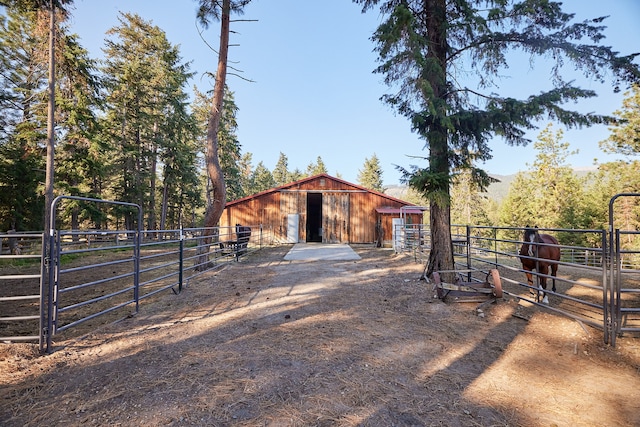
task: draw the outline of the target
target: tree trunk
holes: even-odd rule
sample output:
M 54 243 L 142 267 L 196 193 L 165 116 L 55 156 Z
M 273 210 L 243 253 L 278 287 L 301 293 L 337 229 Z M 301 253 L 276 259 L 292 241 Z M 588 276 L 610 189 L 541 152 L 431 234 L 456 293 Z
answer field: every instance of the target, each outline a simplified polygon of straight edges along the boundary
M 148 221 L 147 230 L 157 230 L 155 198 L 157 178 L 156 180 L 158 150 L 156 142 L 158 135 L 158 124 L 156 120 L 154 123 L 153 140 L 151 144 L 150 154 L 151 158 L 150 175 L 150 186 L 148 206 L 147 210 L 148 212 Z M 159 234 L 154 237 L 159 238 Z
M 168 180 L 165 175 L 163 186 L 163 191 L 161 207 L 160 230 L 166 230 L 166 222 L 168 206 Z
M 221 117 L 226 79 L 230 24 L 230 0 L 223 0 L 221 19 L 220 46 L 212 106 L 208 123 L 206 157 L 206 165 L 208 174 L 212 187 L 212 194 L 205 213 L 205 228 L 215 227 L 218 223 L 224 209 L 226 201 L 226 188 L 223 174 L 218 157 L 218 133 Z M 199 269 L 205 269 L 208 258 L 209 246 L 211 242 L 210 231 L 205 230 L 199 251 L 201 255 L 198 260 Z
M 439 65 L 439 70 L 429 70 L 425 78 L 430 84 L 433 94 L 432 98 L 428 100 L 430 112 L 435 118 L 429 129 L 427 138 L 429 145 L 429 163 L 430 173 L 440 176 L 450 176 L 448 137 L 447 128 L 442 124 L 447 113 L 447 96 L 446 71 L 447 63 L 446 0 L 426 0 L 427 24 L 429 41 L 428 56 L 436 61 Z M 450 226 L 450 192 L 449 183 L 439 178 L 441 188 L 432 189 L 433 193 L 430 199 L 430 219 L 432 247 L 430 253 L 426 273 L 428 277 L 433 271 L 454 270 L 453 250 Z M 453 274 L 444 274 L 442 280 L 453 281 Z
M 433 244 L 429 255 L 428 266 L 426 272 L 427 277 L 431 275 L 434 271 L 450 270 L 454 269 L 453 248 L 450 230 L 450 213 L 449 206 L 441 206 L 433 201 L 430 205 L 430 218 L 431 236 L 432 242 L 437 242 L 437 244 Z M 453 275 L 442 275 L 443 280 L 449 282 L 453 282 Z

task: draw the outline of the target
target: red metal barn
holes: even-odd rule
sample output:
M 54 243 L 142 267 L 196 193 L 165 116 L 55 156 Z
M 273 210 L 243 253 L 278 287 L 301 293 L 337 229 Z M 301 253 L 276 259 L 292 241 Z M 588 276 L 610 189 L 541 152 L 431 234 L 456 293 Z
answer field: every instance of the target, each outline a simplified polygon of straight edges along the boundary
M 227 203 L 220 221 L 220 226 L 232 226 L 236 224 L 255 226 L 262 224 L 266 229 L 272 229 L 276 240 L 280 242 L 367 243 L 390 244 L 392 239 L 392 218 L 400 218 L 400 207 L 414 205 L 401 200 L 325 174 L 320 174 L 236 200 Z M 422 210 L 405 210 L 406 223 L 422 223 Z

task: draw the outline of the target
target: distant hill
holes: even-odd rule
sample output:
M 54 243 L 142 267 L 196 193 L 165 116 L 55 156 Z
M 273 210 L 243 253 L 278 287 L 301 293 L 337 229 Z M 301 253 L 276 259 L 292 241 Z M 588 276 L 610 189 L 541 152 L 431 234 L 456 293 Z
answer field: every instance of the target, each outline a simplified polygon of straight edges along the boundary
M 487 196 L 497 202 L 501 202 L 507 195 L 511 184 L 515 178 L 516 174 L 506 175 L 490 174 L 490 176 L 500 181 L 490 185 L 487 191 Z M 407 192 L 407 187 L 400 185 L 387 185 L 385 193 L 395 198 L 403 199 Z M 586 176 L 587 174 L 596 170 L 596 168 L 588 168 L 582 167 L 580 168 L 574 168 L 576 175 L 581 178 Z
M 490 174 L 490 176 L 500 181 L 499 182 L 493 183 L 488 187 L 487 192 L 487 196 L 492 199 L 500 203 L 507 195 L 511 184 L 515 178 L 515 174 L 508 175 L 504 175 Z
M 499 202 L 507 195 L 511 183 L 514 179 L 516 174 L 510 175 L 497 175 L 491 174 L 491 176 L 499 180 L 501 182 L 494 183 L 489 186 L 487 193 L 488 197 Z M 409 187 L 402 185 L 385 185 L 385 194 L 401 199 L 405 199 Z

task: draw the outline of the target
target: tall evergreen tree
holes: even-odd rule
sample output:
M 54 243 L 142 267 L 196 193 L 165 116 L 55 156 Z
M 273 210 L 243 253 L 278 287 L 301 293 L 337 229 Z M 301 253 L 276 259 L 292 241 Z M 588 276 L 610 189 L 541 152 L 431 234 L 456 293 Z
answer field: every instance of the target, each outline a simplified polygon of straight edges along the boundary
M 252 157 L 252 153 L 246 153 L 241 156 L 238 166 L 240 173 L 241 185 L 242 191 L 244 195 L 248 195 L 253 193 L 254 184 L 253 183 L 253 172 Z
M 6 15 L 0 16 L 0 112 L 3 124 L 0 134 L 0 227 L 4 229 L 27 230 L 43 230 L 44 197 L 40 183 L 44 182 L 47 111 L 46 103 L 47 77 L 47 34 L 42 29 L 43 15 L 35 11 L 26 11 L 14 7 L 6 8 Z
M 545 228 L 580 228 L 580 214 L 584 197 L 583 189 L 585 185 L 584 180 L 580 180 L 567 162 L 567 158 L 576 152 L 569 151 L 569 144 L 562 140 L 563 133 L 560 129 L 554 133 L 551 124 L 542 131 L 534 144 L 537 154 L 531 170 L 526 173 L 519 173 L 509 189 L 509 193 L 503 204 L 501 219 L 504 225 L 522 227 L 527 225 Z
M 72 0 L 16 0 L 12 2 L 1 2 L 2 6 L 14 7 L 18 10 L 29 12 L 36 11 L 42 17 L 41 21 L 48 20 L 48 56 L 47 60 L 48 70 L 47 109 L 47 130 L 45 162 L 44 197 L 44 210 L 43 221 L 44 225 L 43 252 L 45 254 L 52 248 L 48 248 L 49 225 L 54 195 L 54 167 L 55 145 L 55 91 L 56 83 L 55 79 L 56 65 L 57 24 L 56 20 L 57 12 L 66 13 L 64 6 L 73 2 Z
M 253 186 L 250 194 L 254 194 L 263 191 L 273 188 L 275 185 L 275 181 L 271 173 L 267 167 L 260 161 L 253 172 L 251 181 Z
M 588 198 L 586 204 L 587 212 L 586 216 L 590 222 L 586 223 L 584 228 L 605 229 L 609 226 L 609 202 L 614 195 L 625 193 L 640 193 L 640 176 L 638 172 L 640 168 L 640 161 L 634 160 L 632 161 L 621 161 L 611 162 L 599 165 L 598 171 L 589 180 L 590 184 L 586 191 Z M 619 199 L 614 205 L 614 220 L 620 229 L 631 230 L 640 229 L 640 199 L 633 197 Z
M 569 143 L 562 141 L 563 135 L 562 130 L 558 130 L 554 133 L 550 124 L 539 135 L 538 140 L 534 142 L 534 147 L 538 153 L 533 164 L 534 175 L 532 177 L 537 184 L 536 191 L 531 195 L 538 205 L 538 226 L 545 227 L 574 228 L 576 224 L 566 223 L 572 216 L 569 212 L 575 211 L 582 196 L 582 190 L 585 183 L 578 179 L 567 160 L 569 156 L 577 154 L 577 151 L 569 151 Z
M 614 116 L 620 120 L 614 123 L 610 128 L 611 133 L 608 139 L 599 143 L 601 147 L 606 153 L 615 153 L 627 156 L 636 156 L 640 155 L 640 83 L 632 86 L 631 90 L 626 92 L 623 101 L 622 109 L 614 112 Z
M 625 95 L 621 109 L 614 112 L 614 116 L 620 120 L 610 127 L 611 135 L 605 140 L 600 142 L 600 146 L 605 152 L 618 154 L 628 157 L 635 157 L 640 155 L 640 84 L 635 84 Z M 609 202 L 614 195 L 624 193 L 640 193 L 640 175 L 638 171 L 640 167 L 640 160 L 627 160 L 608 163 L 600 166 L 597 174 L 590 189 L 590 195 L 596 198 L 599 206 L 608 208 Z M 619 228 L 626 230 L 640 230 L 640 197 L 624 197 L 614 202 L 614 220 Z M 626 235 L 626 241 L 621 243 L 626 247 L 632 247 L 638 236 Z M 609 221 L 608 212 L 601 212 L 602 228 L 606 228 Z
M 612 70 L 616 86 L 640 77 L 638 66 L 633 62 L 635 55 L 621 57 L 609 47 L 602 46 L 603 18 L 574 23 L 574 15 L 562 12 L 561 3 L 545 0 L 463 0 L 452 2 L 445 0 L 355 0 L 365 11 L 379 5 L 385 19 L 373 36 L 381 64 L 376 71 L 384 74 L 387 83 L 397 89 L 397 93 L 384 96 L 384 100 L 409 119 L 413 130 L 426 141 L 429 152 L 424 164 L 405 171 L 405 178 L 412 186 L 428 196 L 430 202 L 432 245 L 426 273 L 453 269 L 454 265 L 450 226 L 450 186 L 453 174 L 460 169 L 470 169 L 474 180 L 484 189 L 490 182 L 489 176 L 474 164 L 492 157 L 488 142 L 494 136 L 502 136 L 510 145 L 523 145 L 529 143 L 524 132 L 535 127 L 536 121 L 548 116 L 567 126 L 586 126 L 610 121 L 611 117 L 595 114 L 584 114 L 564 108 L 566 102 L 595 96 L 594 91 L 582 89 L 563 79 L 561 73 L 571 63 L 587 76 L 603 81 L 604 70 Z M 507 53 L 513 49 L 521 49 L 532 58 L 542 56 L 553 61 L 550 78 L 553 88 L 521 100 L 497 94 L 495 81 L 508 67 Z M 456 74 L 462 69 L 475 70 L 479 84 L 475 87 L 466 87 Z
M 488 214 L 489 202 L 488 198 L 480 190 L 477 185 L 473 180 L 468 170 L 464 170 L 457 174 L 454 178 L 451 191 L 451 213 L 452 223 L 457 224 L 491 225 Z
M 57 144 L 55 165 L 56 173 L 55 187 L 63 194 L 86 197 L 99 198 L 106 173 L 103 163 L 106 146 L 101 140 L 97 112 L 102 102 L 101 90 L 102 86 L 96 62 L 88 57 L 88 52 L 79 43 L 75 35 L 69 35 L 64 27 L 57 33 L 63 53 L 57 63 L 57 93 L 56 100 L 59 141 Z M 90 220 L 89 227 L 99 227 L 104 219 L 102 213 L 92 204 L 74 202 L 65 204 L 70 222 L 63 224 L 75 229 L 80 228 L 82 220 Z
M 220 37 L 213 95 L 208 124 L 207 143 L 205 154 L 206 166 L 212 187 L 213 195 L 209 199 L 205 216 L 205 227 L 214 227 L 218 222 L 224 209 L 227 198 L 226 194 L 227 190 L 221 165 L 218 156 L 218 142 L 219 128 L 222 118 L 224 95 L 226 87 L 227 69 L 231 18 L 231 13 L 242 14 L 244 8 L 251 0 L 198 0 L 199 6 L 197 16 L 201 24 L 207 27 L 212 19 L 220 21 Z
M 385 191 L 383 184 L 382 176 L 383 172 L 377 155 L 374 153 L 370 158 L 366 158 L 363 167 L 363 169 L 359 170 L 358 177 L 358 183 L 364 187 L 381 192 Z
M 311 162 L 307 167 L 306 172 L 307 176 L 312 176 L 320 174 L 325 174 L 327 173 L 327 169 L 321 157 L 322 156 L 318 156 L 315 163 Z
M 106 40 L 104 72 L 108 91 L 106 123 L 105 128 L 111 130 L 110 139 L 116 145 L 112 163 L 118 178 L 112 188 L 114 198 L 138 204 L 144 208 L 146 228 L 157 229 L 157 191 L 158 161 L 161 155 L 168 153 L 165 149 L 177 141 L 167 137 L 194 138 L 193 132 L 188 130 L 191 120 L 186 109 L 187 96 L 183 88 L 191 75 L 186 64 L 181 64 L 178 48 L 170 44 L 162 30 L 136 15 L 122 14 L 119 19 L 120 25 L 109 30 L 108 35 L 114 37 Z M 124 210 L 126 227 L 131 227 L 134 219 L 133 212 Z M 185 126 L 177 130 L 176 126 Z
M 243 185 L 242 173 L 240 164 L 241 156 L 241 145 L 237 137 L 236 131 L 238 126 L 236 117 L 238 108 L 235 102 L 233 93 L 228 89 L 225 91 L 222 116 L 219 127 L 218 136 L 218 156 L 220 165 L 224 178 L 227 191 L 227 201 L 238 199 L 246 195 Z M 202 136 L 200 140 L 202 147 L 206 147 L 206 138 L 211 104 L 213 101 L 210 95 L 206 96 L 196 89 L 196 98 L 194 104 L 194 113 L 196 114 L 202 130 Z
M 278 160 L 272 174 L 276 186 L 281 186 L 291 181 L 290 173 L 288 170 L 288 161 L 287 157 L 284 153 L 280 152 Z

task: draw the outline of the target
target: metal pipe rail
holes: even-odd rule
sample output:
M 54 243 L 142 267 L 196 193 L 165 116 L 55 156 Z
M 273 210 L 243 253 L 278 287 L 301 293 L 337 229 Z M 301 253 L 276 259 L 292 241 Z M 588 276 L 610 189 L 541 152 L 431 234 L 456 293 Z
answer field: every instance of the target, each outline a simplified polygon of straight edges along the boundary
M 8 265 L 16 265 L 17 270 L 23 270 L 18 274 L 6 274 L 0 275 L 0 285 L 3 289 L 4 296 L 0 297 L 0 322 L 7 326 L 5 336 L 0 336 L 0 341 L 7 342 L 37 342 L 40 338 L 38 332 L 42 327 L 41 321 L 42 295 L 41 268 L 43 264 L 41 250 L 43 243 L 43 233 L 25 233 L 12 232 L 8 233 L 0 233 L 0 247 L 4 249 L 4 241 L 8 243 L 9 253 L 0 250 L 0 263 Z M 19 333 L 23 330 L 30 330 L 29 334 Z M 33 272 L 23 271 L 33 269 Z

